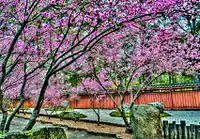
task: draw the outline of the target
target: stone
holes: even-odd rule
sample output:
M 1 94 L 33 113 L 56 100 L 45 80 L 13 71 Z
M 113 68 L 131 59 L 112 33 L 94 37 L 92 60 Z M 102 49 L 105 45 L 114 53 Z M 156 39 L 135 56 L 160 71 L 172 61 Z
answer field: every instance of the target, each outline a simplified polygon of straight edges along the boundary
M 137 137 L 132 139 L 162 139 L 162 130 L 161 126 L 162 124 L 160 116 L 160 111 L 156 108 L 154 106 L 148 105 L 136 105 L 132 108 L 131 113 L 131 119 L 132 123 L 133 135 L 137 135 L 135 136 Z
M 9 132 L 11 133 L 7 133 L 4 137 L 1 138 L 4 139 L 28 139 L 28 136 L 24 134 L 26 133 L 20 132 Z
M 147 105 L 151 105 L 159 109 L 161 114 L 162 113 L 164 112 L 164 107 L 163 103 L 159 102 L 154 102 L 150 103 Z
M 67 136 L 63 128 L 59 127 L 44 127 L 42 128 L 36 129 L 28 131 L 22 132 L 10 132 L 6 134 L 1 137 L 0 138 L 1 139 L 67 139 Z

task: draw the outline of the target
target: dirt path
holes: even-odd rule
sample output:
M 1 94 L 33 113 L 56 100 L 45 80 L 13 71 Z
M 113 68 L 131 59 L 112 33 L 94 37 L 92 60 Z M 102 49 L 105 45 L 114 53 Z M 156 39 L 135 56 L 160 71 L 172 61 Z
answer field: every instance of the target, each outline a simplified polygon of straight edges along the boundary
M 125 127 L 121 127 L 109 125 L 103 124 L 102 123 L 99 127 L 98 125 L 94 123 L 90 123 L 81 121 L 65 120 L 62 121 L 58 118 L 51 118 L 49 119 L 48 117 L 44 116 L 40 116 L 36 119 L 39 121 L 47 122 L 51 122 L 52 124 L 67 125 L 67 126 L 79 129 L 85 129 L 89 131 L 96 132 L 107 133 L 111 133 L 119 135 L 122 139 L 131 139 L 133 135 L 125 133 Z M 28 118 L 30 117 L 30 114 L 25 114 L 27 115 L 21 114 L 16 115 L 21 117 Z

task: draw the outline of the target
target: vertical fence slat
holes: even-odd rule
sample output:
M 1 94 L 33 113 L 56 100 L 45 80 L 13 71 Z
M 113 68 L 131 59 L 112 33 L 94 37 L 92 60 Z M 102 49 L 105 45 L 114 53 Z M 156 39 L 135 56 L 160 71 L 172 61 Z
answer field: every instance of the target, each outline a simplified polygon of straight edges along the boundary
M 180 121 L 182 133 L 181 132 L 182 136 L 182 139 L 186 139 L 186 129 L 185 131 L 186 127 L 186 122 L 184 121 Z
M 176 126 L 176 122 L 174 120 L 173 123 L 172 122 L 174 136 L 174 137 L 172 138 L 177 139 L 177 133 Z
M 177 139 L 181 139 L 181 128 L 180 124 L 176 124 L 177 135 Z
M 195 139 L 198 139 L 198 125 L 195 125 Z
M 168 129 L 169 135 L 169 139 L 172 139 L 172 134 L 173 134 L 171 129 L 171 125 L 173 124 L 169 123 L 169 128 Z
M 168 138 L 169 136 L 169 129 L 168 131 L 169 127 L 168 121 L 163 121 L 163 133 L 164 139 Z
M 163 139 L 200 139 L 200 125 L 191 124 L 187 126 L 185 121 L 180 121 L 180 124 L 176 124 L 176 122 L 174 121 L 171 123 L 170 124 L 167 120 L 163 121 L 162 128 Z
M 191 131 L 191 139 L 195 139 L 195 128 L 194 124 L 192 124 L 190 125 Z
M 169 126 L 169 138 L 171 139 L 175 139 L 175 124 L 174 123 L 170 123 Z
M 188 139 L 190 139 L 191 135 L 191 133 L 190 126 L 186 126 L 187 136 Z
M 200 125 L 197 125 L 197 138 L 200 139 Z

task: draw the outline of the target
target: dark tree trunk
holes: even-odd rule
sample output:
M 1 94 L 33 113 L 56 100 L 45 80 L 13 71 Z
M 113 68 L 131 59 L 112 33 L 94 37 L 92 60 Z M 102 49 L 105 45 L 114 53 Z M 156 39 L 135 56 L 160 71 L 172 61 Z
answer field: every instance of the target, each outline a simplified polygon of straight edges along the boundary
M 94 103 L 94 98 L 93 97 L 95 96 L 90 96 L 90 94 L 88 93 L 90 98 L 92 109 L 97 117 L 97 124 L 99 127 L 100 123 L 100 111 L 99 106 L 96 111 Z
M 16 33 L 12 41 L 5 57 L 3 61 L 2 62 L 2 66 L 1 70 L 2 74 L 0 81 L 0 108 L 2 112 L 3 115 L 0 127 L 0 130 L 3 132 L 6 122 L 8 113 L 3 107 L 3 99 L 4 95 L 2 90 L 2 86 L 4 82 L 6 79 L 7 74 L 11 72 L 12 72 L 12 71 L 16 65 L 15 64 L 11 66 L 11 67 L 8 72 L 7 69 L 6 71 L 8 61 L 11 56 L 14 49 L 16 43 L 21 34 L 28 22 L 28 18 L 26 21 L 24 21 L 19 29 Z
M 24 76 L 22 85 L 20 91 L 20 101 L 17 107 L 6 120 L 6 124 L 4 128 L 4 131 L 5 133 L 9 131 L 10 127 L 10 125 L 12 121 L 16 114 L 17 113 L 18 113 L 23 104 L 25 100 L 24 91 L 26 86 L 27 80 L 26 67 L 27 67 L 25 62 L 24 67 L 24 73 L 25 75 Z
M 36 119 L 39 114 L 42 104 L 43 103 L 46 90 L 47 89 L 50 76 L 46 76 L 45 80 L 44 81 L 41 89 L 40 92 L 37 102 L 37 103 L 32 113 L 31 117 L 30 117 L 28 122 L 24 129 L 22 130 L 24 131 L 31 130 L 35 124 L 36 123 Z
M 3 116 L 2 117 L 1 123 L 0 126 L 0 130 L 3 134 L 3 132 L 5 125 L 7 117 L 7 110 L 4 109 L 3 104 L 3 92 L 1 88 L 0 90 L 0 95 L 1 93 L 0 100 L 0 109 L 1 111 Z
M 10 129 L 10 125 L 13 119 L 17 113 L 18 111 L 19 113 L 19 111 L 22 106 L 24 102 L 24 99 L 21 99 L 17 107 L 8 118 L 6 122 L 6 124 L 4 130 L 5 133 L 9 131 Z
M 6 122 L 8 114 L 6 110 L 2 110 L 2 114 L 3 114 L 0 127 L 0 131 L 2 131 L 2 133 L 3 133 Z
M 125 124 L 126 128 L 126 132 L 132 132 L 130 131 L 131 129 L 131 128 L 130 124 L 127 119 L 126 116 L 125 112 L 123 107 L 120 109 L 119 107 L 118 110 L 120 113 Z
M 100 109 L 98 107 L 97 112 L 93 107 L 93 110 L 95 114 L 97 117 L 97 124 L 99 127 L 100 123 Z
M 98 121 L 98 125 L 100 125 L 100 109 L 98 108 L 97 112 L 98 114 L 97 115 Z

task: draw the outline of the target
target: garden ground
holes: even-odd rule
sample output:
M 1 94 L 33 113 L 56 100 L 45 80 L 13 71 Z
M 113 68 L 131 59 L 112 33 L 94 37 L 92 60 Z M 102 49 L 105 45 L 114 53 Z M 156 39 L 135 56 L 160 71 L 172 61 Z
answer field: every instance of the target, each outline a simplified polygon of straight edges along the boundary
M 200 111 L 200 110 L 192 111 L 181 111 L 175 110 L 177 111 L 171 111 L 167 110 L 166 112 L 170 114 L 171 116 L 163 118 L 162 119 L 162 120 L 166 120 L 170 122 L 175 121 L 178 123 L 182 120 L 186 121 L 187 125 L 192 124 L 200 123 L 200 117 L 199 119 Z M 106 122 L 110 123 L 119 124 L 123 125 L 124 123 L 122 118 L 118 117 L 111 117 L 109 114 L 115 109 L 102 109 L 100 110 L 101 120 L 102 122 Z M 87 117 L 82 119 L 97 121 L 97 117 L 94 113 L 92 109 L 75 109 L 72 111 L 76 111 L 86 115 Z M 46 114 L 46 113 L 42 108 L 41 113 L 42 114 Z M 31 112 L 32 110 L 32 109 L 28 111 Z
M 39 122 L 40 121 L 53 123 L 51 124 L 57 124 L 66 126 L 66 125 L 74 128 L 81 129 L 86 129 L 87 131 L 105 133 L 111 133 L 116 134 L 125 139 L 127 139 L 131 138 L 131 135 L 125 133 L 125 127 L 114 126 L 105 124 L 101 124 L 99 127 L 96 123 L 90 123 L 82 121 L 65 120 L 61 121 L 60 120 L 59 118 L 50 118 L 43 116 L 38 117 Z M 166 120 L 170 122 L 175 121 L 179 124 L 180 120 L 185 120 L 188 125 L 191 124 L 195 124 L 200 123 L 200 117 L 199 119 L 200 111 L 165 111 L 171 115 L 172 116 L 168 117 L 162 118 L 162 120 Z M 108 114 L 114 110 L 108 110 L 104 109 L 100 111 L 101 115 L 101 119 L 103 122 L 107 122 L 114 123 L 123 124 L 123 122 L 122 118 L 118 117 L 112 117 Z M 96 117 L 92 109 L 74 109 L 73 111 L 79 112 L 84 114 L 88 117 L 83 119 L 89 120 L 96 121 Z M 31 115 L 28 114 L 24 115 L 22 114 L 18 115 L 27 118 Z M 42 109 L 41 112 L 43 114 L 47 113 Z M 31 112 L 31 111 L 32 110 L 28 111 Z
M 51 126 L 56 124 L 63 125 L 64 129 L 65 129 L 66 133 L 70 139 L 113 139 L 113 137 L 108 137 L 100 135 L 96 135 L 88 134 L 86 131 L 82 130 L 68 130 L 66 126 L 67 125 L 71 127 L 78 128 L 86 129 L 87 126 L 88 131 L 98 132 L 100 131 L 103 133 L 113 133 L 117 134 L 118 133 L 117 131 L 121 132 L 125 131 L 121 127 L 113 129 L 114 128 L 106 125 L 102 125 L 98 126 L 95 124 L 91 124 L 83 122 L 75 122 L 71 120 L 67 120 L 61 121 L 59 119 L 55 118 L 48 119 L 47 117 L 41 116 L 36 120 L 38 120 L 33 129 L 36 128 L 42 127 Z M 26 118 L 30 115 L 26 114 L 28 115 L 19 114 L 18 117 L 15 117 L 11 124 L 11 128 L 10 131 L 18 131 L 22 130 L 24 126 L 25 126 L 28 120 Z M 127 139 L 131 138 L 131 136 L 130 135 L 122 134 L 122 138 Z M 49 123 L 44 123 L 44 122 L 48 122 Z M 121 135 L 120 132 L 119 134 Z M 24 118 L 22 117 L 26 117 Z M 94 130 L 91 130 L 92 129 Z M 108 131 L 110 132 L 107 132 Z
M 102 124 L 99 126 L 95 123 L 90 123 L 81 121 L 65 120 L 62 121 L 58 118 L 49 118 L 45 116 L 39 116 L 37 119 L 37 121 L 48 122 L 50 124 L 66 126 L 72 127 L 78 129 L 87 129 L 85 130 L 97 133 L 106 133 L 110 134 L 110 133 L 119 135 L 122 139 L 131 139 L 131 134 L 129 134 L 125 133 L 125 127 L 114 126 L 110 125 Z M 27 115 L 21 114 L 16 115 L 21 117 L 28 118 L 29 118 L 30 114 L 25 114 Z M 84 139 L 86 138 L 77 138 L 80 139 Z M 92 139 L 98 139 L 96 137 Z M 107 139 L 105 136 L 104 139 Z M 108 139 L 110 139 L 109 136 Z M 80 135 L 78 136 L 80 137 Z

